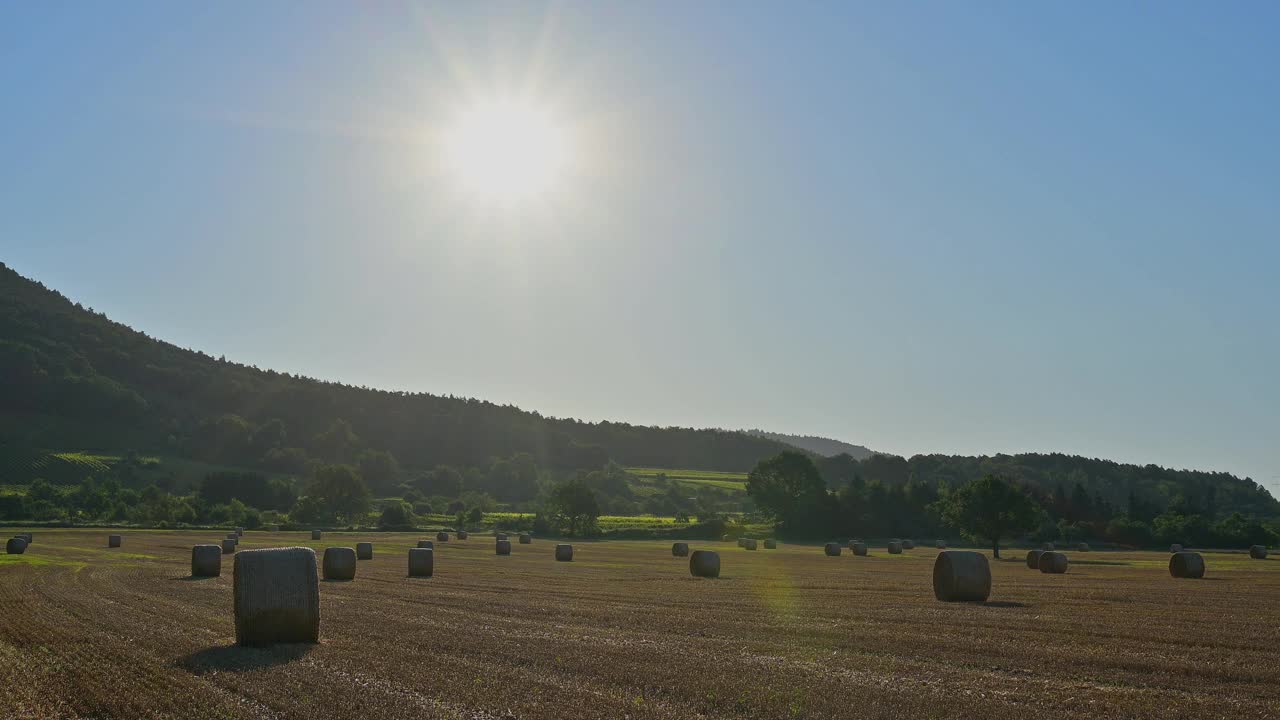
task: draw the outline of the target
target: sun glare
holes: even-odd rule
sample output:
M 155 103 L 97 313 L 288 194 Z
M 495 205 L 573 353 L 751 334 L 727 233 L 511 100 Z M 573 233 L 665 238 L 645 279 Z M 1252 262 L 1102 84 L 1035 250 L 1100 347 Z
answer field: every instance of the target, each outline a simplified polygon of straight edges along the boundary
M 549 108 L 525 98 L 512 97 L 479 101 L 462 110 L 442 139 L 441 158 L 462 191 L 484 202 L 506 206 L 519 205 L 549 193 L 560 182 L 572 159 L 572 149 L 568 131 Z

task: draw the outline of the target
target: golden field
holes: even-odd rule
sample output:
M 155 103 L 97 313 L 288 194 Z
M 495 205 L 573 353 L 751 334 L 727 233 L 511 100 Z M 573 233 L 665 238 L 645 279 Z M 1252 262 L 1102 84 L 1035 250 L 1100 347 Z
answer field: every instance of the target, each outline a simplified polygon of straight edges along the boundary
M 421 535 L 332 533 L 313 543 L 308 534 L 246 532 L 242 548 L 375 544 L 374 560 L 360 561 L 354 582 L 321 582 L 322 640 L 317 646 L 234 647 L 230 555 L 219 578 L 190 579 L 190 546 L 217 542 L 222 532 L 125 531 L 123 548 L 107 549 L 107 530 L 38 530 L 27 554 L 0 557 L 0 718 L 546 718 L 1280 718 L 1280 559 L 1252 560 L 1243 554 L 1206 553 L 1207 575 L 1203 580 L 1174 580 L 1164 553 L 1072 552 L 1069 573 L 1049 576 L 1025 568 L 1020 550 L 992 563 L 993 592 L 986 605 L 936 602 L 931 589 L 932 549 L 920 548 L 892 557 L 877 547 L 869 558 L 825 557 L 820 546 L 780 545 L 779 550 L 750 552 L 721 541 L 689 544 L 721 553 L 721 579 L 695 579 L 665 541 L 575 542 L 575 562 L 556 563 L 551 539 L 513 547 L 511 557 L 495 556 L 491 535 L 436 544 L 434 578 L 406 578 L 406 552 Z

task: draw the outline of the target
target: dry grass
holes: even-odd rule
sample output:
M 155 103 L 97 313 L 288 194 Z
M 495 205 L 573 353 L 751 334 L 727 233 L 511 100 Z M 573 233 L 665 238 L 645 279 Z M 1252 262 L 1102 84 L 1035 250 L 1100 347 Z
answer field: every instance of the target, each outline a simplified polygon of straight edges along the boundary
M 556 563 L 550 552 L 513 548 L 512 557 L 496 557 L 488 543 L 437 544 L 434 577 L 428 582 L 406 578 L 404 552 L 418 540 L 414 535 L 378 535 L 386 551 L 363 563 L 354 583 L 321 583 L 322 643 L 262 650 L 235 648 L 230 576 L 190 580 L 190 548 L 208 534 L 131 531 L 129 554 L 105 549 L 100 532 L 49 530 L 25 555 L 0 557 L 0 705 L 2 718 L 448 718 L 453 719 L 728 718 L 1168 718 L 1266 718 L 1280 714 L 1280 622 L 1273 599 L 1280 595 L 1280 559 L 1250 560 L 1247 554 L 1203 553 L 1209 569 L 1204 580 L 1173 580 L 1165 553 L 1091 553 L 1060 576 L 1028 571 L 1021 552 L 991 563 L 993 587 L 989 604 L 936 602 L 931 583 L 934 549 L 828 559 L 818 546 L 786 545 L 771 553 L 733 553 L 734 543 L 693 542 L 690 548 L 719 550 L 723 565 L 719 580 L 690 578 L 687 559 L 671 557 L 671 542 L 576 542 L 574 563 Z M 328 532 L 323 542 L 306 542 L 307 533 L 246 534 L 241 548 L 353 545 L 356 535 Z

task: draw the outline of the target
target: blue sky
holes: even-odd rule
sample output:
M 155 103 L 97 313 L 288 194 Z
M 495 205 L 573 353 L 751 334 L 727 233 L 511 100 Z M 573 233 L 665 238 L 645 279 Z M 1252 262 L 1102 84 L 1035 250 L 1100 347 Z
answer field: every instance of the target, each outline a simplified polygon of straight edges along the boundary
M 0 260 L 148 334 L 243 362 L 358 384 L 479 397 L 556 415 L 666 425 L 749 427 L 831 436 L 899 454 L 1061 451 L 1134 462 L 1233 471 L 1280 490 L 1280 236 L 1279 6 L 1264 2 L 1058 5 L 1011 3 L 222 3 L 202 6 L 138 3 L 0 6 Z M 571 124 L 581 161 L 551 196 L 531 207 L 497 210 L 460 197 L 436 166 L 431 138 L 471 94 L 524 88 Z

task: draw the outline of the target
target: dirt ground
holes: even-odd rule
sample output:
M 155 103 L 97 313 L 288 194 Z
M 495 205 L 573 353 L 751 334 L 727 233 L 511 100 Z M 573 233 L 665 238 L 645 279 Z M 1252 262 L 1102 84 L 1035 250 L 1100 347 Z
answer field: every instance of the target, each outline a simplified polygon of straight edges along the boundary
M 1162 553 L 1072 552 L 1069 573 L 1050 576 L 1026 569 L 1019 551 L 993 563 L 993 592 L 986 605 L 936 602 L 931 589 L 932 548 L 892 556 L 875 547 L 871 557 L 825 557 L 819 545 L 749 552 L 731 543 L 690 543 L 721 552 L 723 572 L 719 580 L 694 579 L 666 542 L 575 542 L 575 562 L 556 563 L 549 539 L 513 547 L 511 557 L 495 556 L 491 535 L 437 544 L 434 578 L 407 578 L 407 551 L 420 535 L 328 533 L 320 542 L 303 533 L 245 533 L 242 548 L 375 544 L 374 560 L 360 562 L 353 582 L 321 582 L 321 643 L 250 650 L 234 647 L 230 556 L 219 579 L 190 579 L 190 546 L 219 540 L 219 532 L 125 531 L 123 548 L 107 549 L 107 530 L 38 530 L 26 555 L 0 555 L 0 718 L 546 718 L 1259 718 L 1280 716 L 1280 560 L 1206 552 L 1207 574 L 1203 580 L 1173 580 Z

